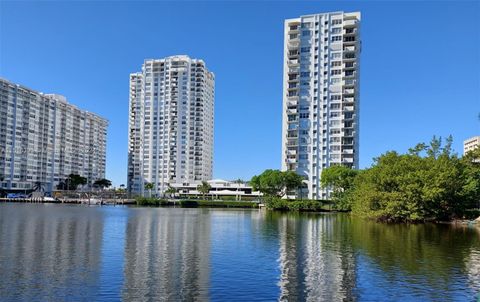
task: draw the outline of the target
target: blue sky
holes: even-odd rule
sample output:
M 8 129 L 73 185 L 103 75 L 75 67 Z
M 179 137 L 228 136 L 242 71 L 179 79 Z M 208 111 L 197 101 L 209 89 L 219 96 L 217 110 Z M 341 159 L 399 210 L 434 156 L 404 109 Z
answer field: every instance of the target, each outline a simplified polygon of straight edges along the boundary
M 431 140 L 432 135 L 454 135 L 454 149 L 461 154 L 463 139 L 480 134 L 480 123 L 477 116 L 480 112 L 480 2 L 412 2 L 381 2 L 377 1 L 361 2 L 300 2 L 296 1 L 268 2 L 221 1 L 193 2 L 81 2 L 12 2 L 0 1 L 0 76 L 42 92 L 64 94 L 72 104 L 109 118 L 107 161 L 107 177 L 117 185 L 126 182 L 129 73 L 139 71 L 145 58 L 159 58 L 176 54 L 185 54 L 205 60 L 208 68 L 216 74 L 214 177 L 229 179 L 241 178 L 247 179 L 267 168 L 279 168 L 281 161 L 281 137 L 283 20 L 305 14 L 333 11 L 362 11 L 360 165 L 367 168 L 372 162 L 372 158 L 388 150 L 405 151 L 418 142 Z

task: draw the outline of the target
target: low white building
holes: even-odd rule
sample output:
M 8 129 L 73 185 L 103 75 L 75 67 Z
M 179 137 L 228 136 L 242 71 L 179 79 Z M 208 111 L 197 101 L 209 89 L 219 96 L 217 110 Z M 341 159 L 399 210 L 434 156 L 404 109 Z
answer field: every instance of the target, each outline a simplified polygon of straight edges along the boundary
M 234 181 L 228 181 L 220 179 L 215 179 L 207 181 L 211 187 L 210 191 L 208 195 L 210 198 L 219 199 L 227 197 L 235 198 L 235 200 L 242 200 L 242 198 L 246 197 L 249 199 L 256 199 L 263 195 L 259 191 L 254 191 L 252 187 L 248 184 Z M 177 190 L 177 195 L 181 196 L 190 197 L 203 195 L 196 188 L 202 183 L 175 183 L 170 185 Z

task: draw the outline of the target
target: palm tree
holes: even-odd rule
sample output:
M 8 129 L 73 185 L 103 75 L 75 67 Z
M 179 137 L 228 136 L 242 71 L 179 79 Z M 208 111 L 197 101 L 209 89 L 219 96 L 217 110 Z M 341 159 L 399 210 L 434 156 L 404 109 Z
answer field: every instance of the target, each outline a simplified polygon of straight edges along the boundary
M 36 181 L 34 184 L 33 189 L 34 191 L 38 191 L 43 192 L 44 190 L 43 183 L 40 181 Z
M 166 189 L 165 193 L 170 195 L 170 197 L 174 196 L 175 193 L 177 193 L 177 189 L 169 185 L 167 191 Z
M 238 192 L 239 192 L 240 188 L 240 185 L 245 183 L 245 181 L 239 178 L 233 182 L 237 184 L 238 184 L 237 190 L 238 195 L 237 193 L 237 200 L 241 200 L 241 196 Z
M 197 190 L 203 195 L 203 199 L 205 200 L 205 195 L 208 194 L 211 188 L 210 184 L 208 182 L 204 181 L 203 180 L 201 184 L 197 186 Z
M 154 184 L 149 182 L 147 182 L 146 184 L 145 182 L 144 188 L 149 191 L 149 197 L 151 197 L 151 190 L 154 189 Z

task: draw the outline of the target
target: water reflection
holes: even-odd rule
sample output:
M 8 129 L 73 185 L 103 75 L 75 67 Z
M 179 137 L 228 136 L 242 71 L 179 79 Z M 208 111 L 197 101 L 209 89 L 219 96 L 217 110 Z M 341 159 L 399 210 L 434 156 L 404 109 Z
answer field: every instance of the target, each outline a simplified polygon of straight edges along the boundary
M 276 213 L 267 211 L 219 209 L 129 208 L 94 207 L 56 205 L 0 204 L 0 301 L 57 301 L 61 300 L 132 301 L 273 301 L 419 301 L 474 301 L 480 289 L 480 228 L 446 225 L 384 225 L 353 218 L 347 215 Z
M 355 219 L 351 219 L 350 229 L 353 246 L 359 256 L 357 268 L 358 274 L 357 289 L 362 299 L 371 300 L 381 295 L 388 300 L 420 300 L 453 301 L 469 301 L 473 299 L 480 289 L 479 266 L 479 258 L 480 244 L 478 234 L 478 228 L 466 227 L 454 227 L 450 225 L 423 224 L 415 225 L 387 225 Z M 374 293 L 370 290 L 374 285 L 376 289 Z
M 53 297 L 76 297 L 80 299 L 96 296 L 99 282 L 100 253 L 102 244 L 103 224 L 102 214 L 94 209 L 83 209 L 81 219 L 78 215 L 78 209 L 71 207 L 55 207 L 55 211 L 50 211 L 51 207 L 39 205 L 10 205 L 1 207 L 0 212 L 0 297 L 2 301 L 15 300 L 31 301 L 40 300 L 57 300 Z
M 173 301 L 197 300 L 204 301 L 208 300 L 208 289 L 210 270 L 209 264 L 210 254 L 210 215 L 206 212 L 193 209 L 171 209 L 167 211 L 160 209 L 133 209 L 130 214 L 126 230 L 125 260 L 123 298 L 128 301 L 164 300 Z
M 299 219 L 299 214 L 285 214 L 281 215 L 273 213 L 278 221 L 280 246 L 279 251 L 279 261 L 281 269 L 281 275 L 279 285 L 281 289 L 280 300 L 289 301 L 333 301 L 352 300 L 355 283 L 355 259 L 352 250 L 339 232 L 343 232 L 343 228 L 336 228 L 334 216 L 304 215 L 303 219 Z

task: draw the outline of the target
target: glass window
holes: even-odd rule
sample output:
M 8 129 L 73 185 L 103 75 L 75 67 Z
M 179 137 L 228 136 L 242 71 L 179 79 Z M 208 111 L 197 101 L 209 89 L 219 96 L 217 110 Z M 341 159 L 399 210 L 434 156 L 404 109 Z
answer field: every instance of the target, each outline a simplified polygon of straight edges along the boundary
M 338 27 L 337 28 L 333 28 L 332 31 L 333 34 L 338 34 L 342 32 L 342 28 Z

